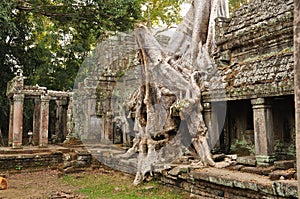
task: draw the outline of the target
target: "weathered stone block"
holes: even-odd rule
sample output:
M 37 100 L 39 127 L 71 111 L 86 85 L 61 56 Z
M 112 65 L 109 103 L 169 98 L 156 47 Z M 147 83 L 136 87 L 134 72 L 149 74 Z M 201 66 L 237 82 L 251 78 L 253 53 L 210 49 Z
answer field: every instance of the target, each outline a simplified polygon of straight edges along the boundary
M 258 174 L 261 175 L 267 175 L 265 176 L 269 175 L 270 172 L 274 171 L 274 167 L 245 167 L 241 168 L 241 171 L 245 172 Z
M 288 170 L 277 170 L 270 173 L 269 176 L 271 180 L 278 180 L 282 177 L 284 177 L 284 179 L 291 179 L 293 178 L 296 171 L 294 169 L 290 169 Z
M 247 156 L 243 157 L 237 157 L 237 163 L 245 165 L 254 166 L 256 166 L 256 158 L 253 156 Z
M 80 161 L 89 161 L 93 158 L 91 156 L 87 156 L 83 155 L 82 157 L 82 155 L 78 155 L 77 160 Z
M 256 159 L 258 167 L 259 166 L 268 166 L 273 165 L 274 161 L 276 160 L 275 156 L 260 155 L 256 155 Z
M 177 176 L 181 173 L 187 173 L 188 169 L 189 168 L 183 167 L 177 166 L 179 167 L 176 167 L 169 171 L 168 174 L 173 176 Z
M 275 169 L 287 170 L 288 169 L 294 168 L 295 166 L 296 161 L 294 160 L 285 160 L 281 161 L 275 161 L 274 164 Z
M 236 165 L 228 167 L 228 169 L 233 170 L 238 170 L 238 171 L 245 167 L 244 165 Z

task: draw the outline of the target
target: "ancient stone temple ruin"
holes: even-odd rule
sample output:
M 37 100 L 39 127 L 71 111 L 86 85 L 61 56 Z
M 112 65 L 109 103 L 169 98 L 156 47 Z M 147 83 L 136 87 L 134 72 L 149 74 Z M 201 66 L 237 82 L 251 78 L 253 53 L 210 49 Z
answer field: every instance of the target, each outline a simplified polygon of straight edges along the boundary
M 232 14 L 232 18 L 218 18 L 216 21 L 216 29 L 217 51 L 215 59 L 217 64 L 217 76 L 224 86 L 226 91 L 226 95 L 218 96 L 218 89 L 213 89 L 203 94 L 204 112 L 210 112 L 211 103 L 217 103 L 223 101 L 227 101 L 227 110 L 226 119 L 219 146 L 222 152 L 229 152 L 233 144 L 239 140 L 244 140 L 247 146 L 253 146 L 253 151 L 258 165 L 271 165 L 275 159 L 290 158 L 295 159 L 295 130 L 293 84 L 294 75 L 293 72 L 293 1 L 254 1 L 254 2 L 244 6 Z M 218 123 L 218 116 L 213 117 L 207 116 L 206 123 Z M 241 147 L 234 152 L 242 151 Z M 211 94 L 215 98 L 210 98 Z M 211 132 L 216 131 L 211 128 Z
M 100 142 L 105 143 L 119 143 L 130 144 L 129 132 L 120 129 L 123 122 L 119 119 L 125 115 L 119 111 L 112 105 L 117 104 L 118 96 L 114 93 L 113 93 L 117 83 L 121 81 L 127 81 L 126 84 L 130 85 L 134 88 L 137 86 L 133 76 L 131 80 L 123 80 L 121 78 L 128 69 L 133 65 L 136 59 L 135 39 L 133 34 L 121 34 L 116 36 L 111 36 L 108 41 L 103 42 L 96 48 L 92 57 L 87 59 L 87 64 L 82 64 L 83 72 L 79 71 L 79 77 L 83 74 L 84 80 L 78 78 L 75 83 L 73 100 L 74 100 L 74 134 L 84 141 L 96 143 Z M 84 73 L 84 69 L 89 69 L 89 74 Z
M 70 101 L 72 94 L 71 92 L 66 92 L 49 90 L 45 87 L 37 86 L 39 85 L 33 86 L 24 85 L 24 81 L 26 78 L 21 74 L 19 74 L 8 83 L 7 88 L 7 96 L 10 101 L 9 130 L 8 141 L 8 145 L 14 148 L 21 148 L 23 145 L 28 144 L 29 140 L 31 145 L 37 145 L 41 147 L 47 147 L 49 140 L 58 139 L 62 139 L 59 141 L 63 141 L 66 137 L 68 133 L 67 127 L 68 121 L 67 122 L 68 114 L 68 105 Z M 33 127 L 32 132 L 23 132 L 23 114 L 24 100 L 29 100 L 34 100 Z M 55 133 L 50 135 L 49 130 L 49 105 L 50 101 L 55 101 L 56 105 L 55 128 Z M 22 138 L 28 138 L 29 135 L 30 139 L 26 142 Z
M 221 135 L 217 144 L 211 143 L 214 152 L 236 153 L 240 156 L 256 155 L 248 158 L 257 165 L 270 165 L 276 160 L 295 158 L 294 104 L 293 97 L 293 1 L 257 1 L 243 6 L 232 14 L 231 18 L 216 18 L 215 25 L 216 50 L 214 57 L 217 70 L 213 78 L 208 78 L 209 84 L 214 86 L 214 82 L 221 82 L 221 86 L 211 87 L 202 93 L 203 115 L 210 137 Z M 135 47 L 133 35 L 123 35 L 123 41 L 117 38 L 109 40 L 110 52 L 114 54 L 109 57 L 105 67 L 97 67 L 90 76 L 78 84 L 78 91 L 76 95 L 77 104 L 84 105 L 84 114 L 80 114 L 80 121 L 76 123 L 76 132 L 86 135 L 86 139 L 117 142 L 127 144 L 131 142 L 134 135 L 128 136 L 133 127 L 117 124 L 118 118 L 127 117 L 127 113 L 113 112 L 113 105 L 116 99 L 112 93 L 117 83 L 123 75 L 122 71 L 128 70 L 128 65 L 133 65 L 136 58 L 136 49 L 130 49 L 129 57 L 122 57 L 125 46 Z M 212 107 L 219 106 L 225 110 L 225 121 L 221 120 L 216 111 L 212 111 Z M 126 79 L 128 85 L 134 86 L 134 77 Z
M 11 102 L 9 144 L 15 148 L 22 147 L 24 135 L 22 128 L 22 113 L 24 99 L 34 99 L 33 143 L 45 147 L 53 136 L 49 131 L 49 102 L 54 99 L 57 111 L 55 136 L 60 137 L 62 142 L 67 136 L 79 137 L 90 153 L 104 164 L 129 173 L 136 173 L 136 184 L 145 179 L 146 174 L 155 172 L 159 179 L 165 183 L 180 187 L 193 194 L 205 197 L 236 198 L 294 198 L 297 194 L 295 180 L 285 181 L 275 181 L 279 179 L 295 179 L 295 127 L 293 49 L 293 0 L 255 0 L 251 3 L 243 6 L 234 12 L 230 17 L 226 15 L 226 8 L 220 6 L 217 11 L 224 14 L 212 20 L 204 17 L 215 28 L 207 27 L 208 37 L 195 38 L 200 42 L 195 45 L 184 36 L 180 35 L 173 40 L 177 45 L 178 54 L 163 51 L 169 41 L 173 45 L 172 40 L 164 35 L 153 35 L 144 25 L 137 26 L 135 34 L 122 33 L 111 36 L 97 47 L 91 58 L 87 59 L 79 72 L 73 93 L 47 90 L 45 87 L 24 85 L 24 77 L 18 76 L 8 83 L 7 95 Z M 202 40 L 209 43 L 200 50 L 209 50 L 209 56 L 199 58 L 207 64 L 202 68 L 177 59 L 182 52 L 202 45 Z M 195 1 L 196 12 L 189 13 L 188 20 L 183 20 L 182 32 L 191 33 L 193 24 L 190 19 L 203 17 L 198 9 L 201 1 Z M 147 78 L 157 72 L 161 72 L 163 80 L 156 85 Z M 167 164 L 156 159 L 171 157 L 175 158 Z M 175 145 L 161 152 L 159 149 L 171 144 Z M 227 2 L 222 0 L 216 0 L 214 6 Z M 217 163 L 226 162 L 226 170 Z M 254 182 L 251 177 L 257 174 L 259 175 Z M 181 133 L 189 131 L 189 135 Z M 153 126 L 147 126 L 151 121 Z M 172 90 L 176 86 L 181 88 Z M 140 80 L 144 83 L 139 86 Z

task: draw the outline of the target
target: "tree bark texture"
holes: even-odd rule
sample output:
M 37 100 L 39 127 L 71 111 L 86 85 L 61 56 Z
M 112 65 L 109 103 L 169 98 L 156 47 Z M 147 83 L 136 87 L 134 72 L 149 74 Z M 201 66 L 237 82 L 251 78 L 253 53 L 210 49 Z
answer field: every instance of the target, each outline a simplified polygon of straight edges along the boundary
M 145 178 L 147 173 L 151 172 L 153 166 L 167 157 L 171 159 L 178 157 L 183 154 L 187 146 L 182 144 L 182 140 L 185 135 L 180 133 L 180 124 L 184 121 L 187 126 L 187 130 L 191 139 L 191 143 L 199 157 L 199 165 L 206 166 L 214 166 L 221 167 L 213 161 L 208 143 L 207 128 L 205 125 L 202 114 L 203 108 L 201 102 L 201 89 L 205 83 L 208 70 L 209 67 L 213 66 L 213 60 L 212 55 L 214 51 L 214 21 L 216 17 L 228 17 L 228 2 L 225 0 L 195 0 L 183 21 L 178 27 L 170 41 L 166 49 L 162 47 L 148 29 L 142 25 L 137 25 L 135 32 L 137 44 L 140 54 L 142 77 L 141 87 L 128 104 L 135 105 L 130 107 L 136 112 L 135 125 L 136 134 L 133 146 L 124 156 L 129 156 L 138 151 L 138 165 L 137 172 L 134 184 L 138 184 Z

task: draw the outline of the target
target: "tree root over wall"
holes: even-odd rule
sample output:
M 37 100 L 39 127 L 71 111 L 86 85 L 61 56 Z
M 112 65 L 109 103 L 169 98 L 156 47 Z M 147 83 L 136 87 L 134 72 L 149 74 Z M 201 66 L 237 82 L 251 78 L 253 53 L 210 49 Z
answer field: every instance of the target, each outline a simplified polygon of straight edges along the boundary
M 192 4 L 191 8 L 183 21 L 180 25 L 166 48 L 161 47 L 155 38 L 145 26 L 141 25 L 137 25 L 135 32 L 137 44 L 139 48 L 142 76 L 142 81 L 139 90 L 134 93 L 126 105 L 128 109 L 135 112 L 135 129 L 136 134 L 133 145 L 122 157 L 129 157 L 138 152 L 138 166 L 134 184 L 139 184 L 146 176 L 146 174 L 152 171 L 154 165 L 159 164 L 169 163 L 182 155 L 192 146 L 199 157 L 198 165 L 217 167 L 224 167 L 231 163 L 215 163 L 212 158 L 211 150 L 208 143 L 208 139 L 207 128 L 203 119 L 201 99 L 201 91 L 207 89 L 209 78 L 213 76 L 214 71 L 214 64 L 212 56 L 215 48 L 214 37 L 214 21 L 217 16 L 228 17 L 228 2 L 225 0 L 195 0 Z

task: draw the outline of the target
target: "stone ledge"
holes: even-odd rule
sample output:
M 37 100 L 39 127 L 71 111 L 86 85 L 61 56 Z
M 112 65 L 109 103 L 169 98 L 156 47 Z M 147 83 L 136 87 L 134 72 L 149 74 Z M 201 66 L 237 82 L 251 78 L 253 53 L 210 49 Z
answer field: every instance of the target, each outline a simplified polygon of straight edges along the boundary
M 167 184 L 179 187 L 196 195 L 208 198 L 215 198 L 217 192 L 219 197 L 220 198 L 234 198 L 238 199 L 243 198 L 290 198 L 297 197 L 297 180 L 287 180 L 271 181 L 268 177 L 255 174 L 251 174 L 243 172 L 237 171 L 231 171 L 227 169 L 207 168 L 202 169 L 195 169 L 189 172 L 187 176 L 185 175 L 186 180 L 179 175 L 178 174 L 177 178 L 168 174 L 167 172 L 163 172 L 158 175 L 161 181 Z

